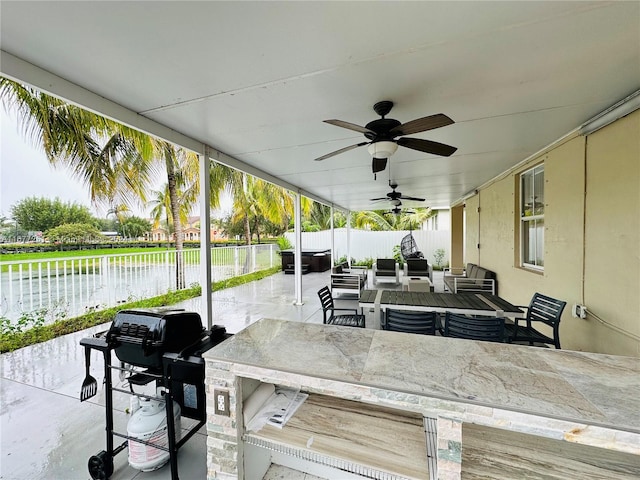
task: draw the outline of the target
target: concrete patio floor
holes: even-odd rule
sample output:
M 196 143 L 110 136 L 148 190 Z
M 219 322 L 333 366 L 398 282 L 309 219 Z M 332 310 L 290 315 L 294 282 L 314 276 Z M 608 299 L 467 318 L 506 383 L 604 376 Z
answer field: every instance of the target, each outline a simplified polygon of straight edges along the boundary
M 104 368 L 102 356 L 95 350 L 91 358 L 91 373 L 98 381 L 98 395 L 84 402 L 79 401 L 80 388 L 85 375 L 83 350 L 79 344 L 80 339 L 106 329 L 109 323 L 0 356 L 0 480 L 83 480 L 91 478 L 86 467 L 88 459 L 105 448 Z M 318 290 L 329 283 L 329 272 L 307 274 L 302 277 L 303 305 L 294 305 L 294 276 L 280 273 L 262 280 L 213 293 L 214 323 L 224 325 L 229 333 L 235 333 L 261 318 L 276 318 L 302 322 L 322 323 L 322 313 L 317 295 Z M 206 479 L 206 432 L 204 427 L 179 450 L 179 473 L 182 480 Z M 134 469 L 127 464 L 127 454 L 124 450 L 114 458 L 114 480 L 158 480 L 171 478 L 169 465 L 148 474 Z M 125 412 L 131 396 L 115 392 L 114 397 L 114 422 L 116 431 L 125 432 L 129 415 Z M 268 478 L 309 480 L 314 477 L 275 469 Z M 201 299 L 197 298 L 175 305 L 190 311 L 199 311 Z M 354 307 L 358 304 L 354 297 L 343 296 L 336 299 L 336 306 Z M 442 291 L 442 272 L 434 272 L 435 291 Z M 372 323 L 372 314 L 367 313 L 367 326 Z M 114 386 L 120 383 L 117 372 L 114 376 Z M 188 426 L 191 419 L 183 419 L 182 427 Z M 114 442 L 117 446 L 123 440 L 116 438 Z M 395 288 L 390 284 L 384 284 L 384 288 Z

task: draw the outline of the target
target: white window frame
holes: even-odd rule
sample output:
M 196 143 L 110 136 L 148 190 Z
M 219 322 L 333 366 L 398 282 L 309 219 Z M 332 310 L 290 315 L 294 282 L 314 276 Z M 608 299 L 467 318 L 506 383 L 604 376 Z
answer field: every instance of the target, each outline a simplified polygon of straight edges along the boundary
M 529 250 L 531 247 L 526 227 L 526 225 L 532 223 L 534 224 L 541 220 L 544 225 L 544 201 L 542 207 L 542 212 L 536 213 L 535 204 L 535 199 L 540 195 L 536 195 L 535 184 L 535 180 L 536 174 L 542 172 L 543 176 L 542 189 L 542 198 L 544 199 L 544 164 L 540 164 L 521 173 L 519 177 L 519 181 L 520 199 L 519 203 L 520 227 L 520 265 L 525 268 L 540 271 L 544 271 L 544 234 L 540 245 L 536 235 L 534 245 L 535 253 L 533 257 L 537 260 L 539 257 L 542 261 L 542 264 L 526 262 L 525 245 L 529 243 Z M 525 190 L 524 185 L 525 181 L 531 181 L 531 191 L 534 197 L 531 201 L 533 202 L 533 214 L 528 215 L 523 211 L 525 203 L 523 198 Z

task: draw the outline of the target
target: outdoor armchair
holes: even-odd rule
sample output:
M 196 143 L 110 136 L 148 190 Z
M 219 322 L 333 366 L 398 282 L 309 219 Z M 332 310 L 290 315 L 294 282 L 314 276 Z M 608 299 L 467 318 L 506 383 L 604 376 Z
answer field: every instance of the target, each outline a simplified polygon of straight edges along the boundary
M 332 268 L 330 289 L 333 296 L 334 295 L 343 293 L 348 294 L 353 294 L 360 298 L 361 289 L 366 286 L 367 280 L 367 267 L 349 267 L 348 263 L 345 262 Z
M 408 277 L 428 277 L 433 283 L 433 272 L 432 265 L 430 265 L 426 259 L 409 258 L 405 261 L 404 268 L 404 275 Z
M 449 337 L 484 341 L 503 342 L 505 337 L 505 317 L 471 316 L 454 314 L 446 311 L 443 335 Z
M 437 316 L 437 312 L 422 312 L 386 309 L 385 314 L 384 321 L 381 327 L 386 330 L 409 333 L 414 333 L 428 335 L 435 335 Z
M 321 289 L 318 292 L 323 311 L 323 324 L 347 326 L 365 328 L 365 316 L 356 309 L 335 308 L 332 296 L 329 288 L 326 286 Z M 352 313 L 336 314 L 336 312 L 350 312 Z
M 375 284 L 379 281 L 393 282 L 398 285 L 399 281 L 399 265 L 394 258 L 390 259 L 377 259 L 373 266 L 373 283 Z
M 562 313 L 567 303 L 538 293 L 535 293 L 528 307 L 520 307 L 528 309 L 525 319 L 515 319 L 515 324 L 506 326 L 506 334 L 509 342 L 529 342 L 529 346 L 535 343 L 548 344 L 554 345 L 556 349 L 560 349 L 559 326 Z M 547 335 L 534 328 L 535 323 L 540 326 L 548 326 L 551 330 L 551 335 Z

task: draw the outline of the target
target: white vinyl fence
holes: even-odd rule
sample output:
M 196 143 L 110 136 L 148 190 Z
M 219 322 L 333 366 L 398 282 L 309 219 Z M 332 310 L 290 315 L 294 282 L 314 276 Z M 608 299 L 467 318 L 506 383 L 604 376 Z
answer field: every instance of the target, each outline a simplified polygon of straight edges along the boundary
M 367 259 L 386 258 L 392 258 L 394 253 L 394 247 L 400 244 L 402 239 L 411 232 L 419 249 L 430 264 L 435 264 L 434 254 L 436 250 L 441 249 L 445 250 L 444 261 L 448 261 L 450 246 L 450 231 L 423 230 L 405 231 L 369 231 L 352 229 L 348 232 L 346 228 L 334 229 L 335 250 L 332 258 L 334 262 L 343 257 L 347 257 L 347 249 L 350 244 L 350 257 L 357 262 Z M 302 232 L 302 249 L 331 249 L 331 230 L 327 230 L 319 232 Z M 295 235 L 289 232 L 284 235 L 295 246 Z M 349 242 L 346 241 L 349 234 Z
M 80 257 L 60 258 L 44 260 L 1 262 L 0 295 L 0 316 L 15 322 L 21 317 L 46 317 L 46 324 L 63 317 L 73 317 L 89 311 L 115 306 L 129 301 L 157 296 L 176 289 L 176 250 L 168 250 L 164 252 L 149 252 Z M 212 247 L 212 281 L 219 281 L 271 267 L 280 263 L 277 245 L 250 245 L 252 246 Z M 200 283 L 200 249 L 188 249 L 183 251 L 184 284 L 187 288 Z

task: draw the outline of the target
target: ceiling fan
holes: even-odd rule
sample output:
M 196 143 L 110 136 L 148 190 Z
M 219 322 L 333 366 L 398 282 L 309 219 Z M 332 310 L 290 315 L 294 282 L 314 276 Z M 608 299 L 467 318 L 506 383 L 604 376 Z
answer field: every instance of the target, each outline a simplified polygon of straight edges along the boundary
M 409 210 L 402 211 L 401 204 L 397 206 L 396 206 L 389 211 L 384 212 L 384 214 L 392 214 L 399 215 L 402 213 L 409 214 L 413 214 L 417 212 L 413 211 L 409 211 Z
M 391 201 L 395 205 L 393 206 L 399 207 L 401 204 L 401 200 L 406 200 L 422 202 L 426 199 L 417 197 L 403 195 L 403 194 L 395 189 L 399 186 L 398 185 L 389 181 L 389 185 L 392 189 L 392 191 L 387 193 L 385 197 L 375 198 L 369 200 L 373 202 L 385 200 Z
M 443 156 L 450 156 L 456 151 L 456 147 L 428 140 L 404 137 L 404 135 L 414 134 L 450 125 L 454 123 L 452 119 L 442 113 L 419 118 L 402 124 L 397 120 L 385 117 L 391 110 L 393 106 L 393 101 L 379 101 L 373 107 L 374 111 L 382 117 L 367 123 L 365 127 L 335 119 L 327 120 L 323 122 L 362 133 L 370 140 L 346 147 L 314 159 L 318 162 L 364 145 L 369 145 L 368 150 L 372 158 L 372 169 L 374 174 L 386 168 L 387 160 L 400 146 L 427 153 Z

